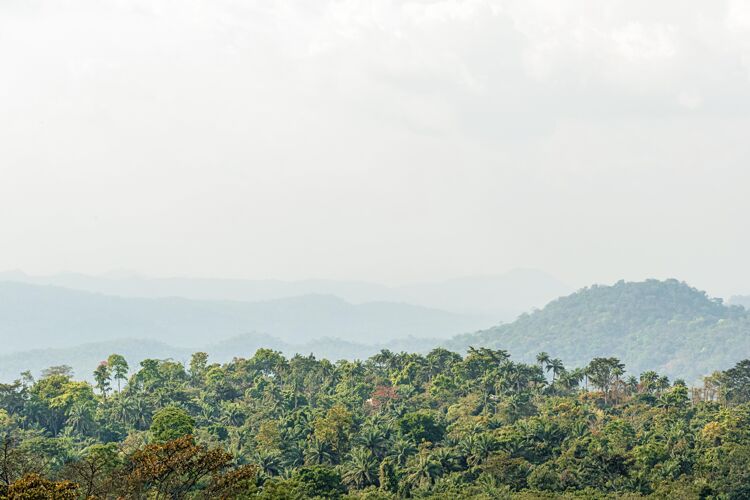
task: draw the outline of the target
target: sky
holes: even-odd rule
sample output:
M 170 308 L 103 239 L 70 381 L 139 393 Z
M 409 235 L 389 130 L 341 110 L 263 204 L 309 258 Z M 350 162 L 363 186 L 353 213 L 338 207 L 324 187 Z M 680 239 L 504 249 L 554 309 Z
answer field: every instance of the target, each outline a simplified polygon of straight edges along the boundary
M 0 4 L 0 268 L 41 274 L 71 271 L 94 273 L 127 268 L 147 275 L 298 279 L 315 278 L 368 280 L 391 284 L 500 273 L 518 267 L 542 269 L 575 286 L 629 279 L 677 277 L 719 296 L 750 292 L 750 3 L 739 1 L 654 1 L 414 0 L 3 0 Z

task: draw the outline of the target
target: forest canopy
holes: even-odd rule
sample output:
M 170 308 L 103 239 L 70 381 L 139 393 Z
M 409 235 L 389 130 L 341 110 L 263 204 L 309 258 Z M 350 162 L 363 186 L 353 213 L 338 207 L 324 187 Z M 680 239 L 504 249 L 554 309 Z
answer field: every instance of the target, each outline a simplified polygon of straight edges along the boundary
M 617 357 L 598 357 L 579 367 L 567 367 L 559 358 L 541 351 L 532 363 L 518 363 L 505 350 L 471 347 L 464 356 L 439 347 L 424 355 L 384 350 L 364 361 L 331 361 L 300 355 L 288 358 L 273 350 L 260 349 L 249 359 L 237 358 L 226 364 L 211 363 L 207 354 L 196 352 L 187 366 L 171 360 L 148 359 L 132 372 L 125 358 L 114 354 L 94 368 L 94 384 L 75 380 L 66 366 L 50 367 L 38 380 L 26 373 L 13 383 L 0 386 L 0 498 L 368 498 L 538 498 L 542 496 L 600 498 L 747 498 L 750 494 L 750 359 L 708 377 L 694 388 L 653 371 L 631 374 Z

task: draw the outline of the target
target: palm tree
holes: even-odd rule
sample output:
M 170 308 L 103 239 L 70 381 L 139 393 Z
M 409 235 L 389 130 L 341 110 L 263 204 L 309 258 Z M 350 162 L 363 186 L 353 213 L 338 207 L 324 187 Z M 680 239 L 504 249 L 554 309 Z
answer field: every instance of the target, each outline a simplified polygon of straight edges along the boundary
M 458 445 L 458 449 L 463 459 L 468 466 L 469 459 L 475 446 L 476 438 L 475 434 L 469 434 L 459 441 Z
M 150 424 L 150 415 L 152 414 L 152 410 L 145 398 L 139 396 L 135 396 L 129 399 L 122 411 L 127 412 L 127 422 L 134 426 L 137 430 L 147 430 Z
M 559 381 L 567 390 L 571 390 L 577 388 L 585 376 L 584 370 L 580 368 L 577 368 L 567 372 L 567 370 L 560 374 L 560 378 Z
M 307 465 L 319 465 L 333 462 L 332 461 L 332 455 L 327 444 L 317 439 L 313 439 L 309 443 L 304 453 L 304 460 Z
M 229 437 L 229 443 L 228 450 L 233 456 L 243 458 L 242 454 L 245 448 L 245 445 L 249 439 L 250 432 L 248 428 L 245 427 L 241 428 L 235 428 L 233 427 L 228 429 Z
M 198 417 L 204 422 L 208 425 L 213 422 L 216 406 L 205 401 L 197 401 L 198 411 Z
M 282 470 L 280 456 L 278 452 L 261 450 L 254 455 L 254 463 L 258 465 L 261 471 L 268 476 L 277 476 Z
M 378 474 L 378 465 L 376 460 L 371 451 L 363 447 L 356 447 L 349 453 L 349 460 L 345 463 L 342 478 L 347 485 L 356 489 L 361 489 L 376 482 Z
M 425 488 L 431 486 L 435 481 L 443 472 L 440 464 L 434 460 L 432 456 L 426 452 L 422 452 L 411 460 L 407 469 L 404 480 L 408 487 L 413 488 Z
M 389 455 L 394 458 L 399 466 L 403 466 L 407 462 L 408 458 L 416 452 L 416 449 L 411 441 L 401 438 L 392 443 Z
M 524 409 L 529 401 L 529 397 L 528 394 L 518 393 L 513 393 L 506 398 L 504 403 L 508 417 L 513 423 L 523 416 L 522 413 Z
M 89 433 L 93 428 L 94 424 L 91 412 L 91 406 L 90 402 L 77 402 L 72 405 L 68 411 L 67 419 L 67 423 L 73 431 L 83 435 Z
M 571 427 L 569 434 L 565 438 L 566 440 L 579 438 L 589 433 L 589 426 L 586 422 L 580 421 L 576 421 Z
M 283 461 L 285 468 L 295 468 L 304 465 L 305 461 L 305 441 L 297 441 L 284 448 Z
M 540 368 L 544 369 L 549 363 L 551 358 L 547 352 L 541 351 L 543 352 L 538 353 L 536 357 L 537 364 L 538 362 L 539 364 Z
M 660 376 L 656 382 L 656 387 L 658 392 L 660 393 L 664 391 L 670 387 L 670 382 L 668 377 L 666 376 Z
M 497 376 L 496 375 L 496 371 L 492 370 L 484 373 L 480 380 L 479 389 L 481 393 L 482 407 L 482 413 L 486 414 L 489 409 L 491 400 L 494 395 Z
M 639 384 L 641 392 L 645 392 L 650 394 L 656 391 L 659 376 L 654 370 L 650 370 L 642 373 L 641 372 Z
M 552 381 L 554 384 L 556 377 L 560 375 L 565 372 L 565 368 L 563 362 L 559 358 L 555 358 L 548 362 L 546 368 L 548 372 L 552 370 Z
M 133 402 L 134 398 L 128 395 L 123 395 L 116 400 L 115 405 L 115 416 L 119 423 L 127 424 L 131 421 L 130 416 L 134 413 L 133 406 L 134 406 Z
M 638 388 L 638 380 L 635 376 L 631 375 L 632 376 L 629 376 L 625 382 L 625 385 L 627 389 L 629 395 L 631 395 L 631 396 L 637 392 Z
M 339 380 L 341 372 L 338 365 L 334 364 L 327 360 L 323 360 L 321 363 L 321 370 L 323 381 L 323 388 L 333 389 L 337 384 Z
M 245 415 L 241 405 L 233 402 L 222 402 L 220 407 L 221 415 L 219 419 L 220 422 L 228 426 L 233 426 L 237 427 L 242 425 L 245 420 Z
M 481 490 L 484 494 L 484 498 L 499 499 L 511 498 L 513 493 L 510 486 L 502 484 L 501 480 L 497 477 L 487 473 L 481 473 L 474 482 Z
M 490 434 L 483 433 L 476 437 L 467 460 L 467 463 L 471 466 L 476 466 L 482 464 L 496 449 L 497 445 L 495 440 Z
M 386 448 L 387 450 L 388 441 L 381 430 L 376 427 L 368 426 L 361 431 L 355 440 L 357 444 L 367 449 L 376 457 L 381 458 L 385 453 Z
M 607 404 L 610 393 L 614 383 L 618 381 L 620 376 L 624 373 L 624 365 L 616 358 L 612 357 L 610 358 L 594 358 L 589 365 L 587 371 L 590 379 L 596 387 L 598 387 L 604 393 L 604 403 Z
M 439 447 L 432 452 L 432 457 L 434 461 L 438 463 L 443 471 L 447 472 L 451 472 L 460 468 L 459 464 L 457 464 L 457 458 L 453 451 L 448 447 Z
M 391 365 L 394 358 L 394 354 L 388 349 L 381 349 L 381 351 L 370 358 L 373 362 L 381 367 L 388 369 Z

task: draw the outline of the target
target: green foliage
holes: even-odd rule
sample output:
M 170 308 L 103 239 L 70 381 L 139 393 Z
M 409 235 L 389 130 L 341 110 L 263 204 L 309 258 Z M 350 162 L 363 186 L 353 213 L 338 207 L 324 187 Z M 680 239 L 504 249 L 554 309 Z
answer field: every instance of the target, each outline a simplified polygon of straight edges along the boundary
M 723 374 L 724 392 L 723 396 L 728 401 L 734 404 L 738 404 L 750 402 L 750 360 L 743 360 L 734 367 Z
M 378 474 L 378 481 L 381 489 L 386 492 L 395 493 L 398 491 L 399 480 L 399 476 L 397 473 L 397 462 L 391 457 L 386 457 L 380 464 Z
M 305 466 L 296 470 L 293 477 L 300 485 L 302 491 L 307 498 L 339 498 L 346 490 L 342 483 L 341 476 L 334 468 L 320 465 L 314 465 L 312 466 Z
M 102 361 L 98 366 L 93 373 L 97 388 L 105 398 L 110 388 L 111 371 L 108 365 L 107 361 Z
M 426 410 L 419 410 L 419 411 L 408 413 L 399 419 L 399 427 L 403 435 L 411 437 L 415 442 L 420 443 L 424 441 L 435 443 L 441 440 L 445 430 L 444 427 L 432 413 Z
M 614 356 L 622 360 L 636 373 L 655 369 L 670 376 L 679 376 L 694 384 L 718 367 L 734 364 L 750 351 L 750 313 L 741 307 L 724 305 L 720 299 L 711 299 L 706 294 L 676 280 L 649 280 L 635 283 L 621 281 L 612 286 L 593 286 L 554 301 L 542 309 L 520 316 L 516 321 L 486 330 L 453 338 L 446 346 L 460 351 L 474 345 L 507 349 L 523 362 L 540 363 L 544 368 L 551 359 L 537 359 L 538 354 L 552 353 L 569 366 L 585 366 L 593 357 Z
M 127 377 L 129 366 L 125 358 L 119 354 L 111 354 L 107 360 L 107 366 L 112 376 L 117 381 L 118 389 L 118 393 L 121 389 L 121 383 L 128 379 Z
M 400 498 L 679 498 L 750 498 L 750 416 L 748 360 L 706 378 L 702 386 L 693 387 L 650 370 L 631 376 L 618 357 L 596 357 L 579 368 L 567 368 L 553 355 L 542 352 L 528 364 L 513 361 L 505 349 L 471 348 L 465 357 L 439 348 L 425 355 L 384 351 L 367 360 L 330 362 L 300 355 L 287 359 L 274 350 L 261 350 L 249 359 L 238 358 L 227 364 L 210 364 L 202 353 L 194 355 L 189 371 L 172 360 L 146 360 L 119 390 L 107 391 L 73 379 L 66 370 L 52 370 L 39 380 L 24 377 L 15 383 L 0 385 L 0 499 L 14 491 L 17 498 L 200 498 L 277 499 L 337 498 L 381 500 Z M 118 365 L 122 374 L 127 362 L 111 355 L 106 364 L 113 379 Z
M 184 436 L 193 434 L 194 430 L 194 420 L 184 409 L 174 406 L 168 406 L 155 413 L 149 430 L 153 440 L 156 442 L 164 442 L 173 440 Z

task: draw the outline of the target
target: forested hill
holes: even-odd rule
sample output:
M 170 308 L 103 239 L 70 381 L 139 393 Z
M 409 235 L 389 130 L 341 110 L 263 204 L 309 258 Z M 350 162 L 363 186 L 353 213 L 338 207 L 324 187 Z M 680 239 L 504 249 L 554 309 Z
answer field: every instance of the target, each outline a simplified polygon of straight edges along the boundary
M 649 280 L 644 282 L 619 282 L 612 286 L 593 286 L 554 301 L 542 309 L 522 316 L 513 322 L 475 333 L 458 336 L 449 343 L 450 348 L 463 349 L 470 345 L 500 348 L 511 351 L 519 360 L 532 361 L 540 351 L 553 352 L 569 366 L 581 366 L 594 356 L 616 355 L 636 372 L 651 368 L 673 376 L 677 374 L 695 380 L 708 373 L 746 357 L 750 352 L 750 315 L 743 307 L 724 305 L 720 299 L 711 299 L 705 293 L 676 280 Z

